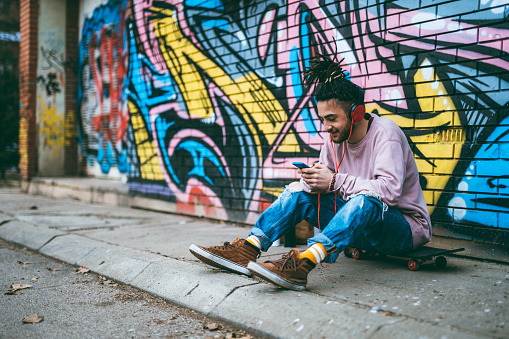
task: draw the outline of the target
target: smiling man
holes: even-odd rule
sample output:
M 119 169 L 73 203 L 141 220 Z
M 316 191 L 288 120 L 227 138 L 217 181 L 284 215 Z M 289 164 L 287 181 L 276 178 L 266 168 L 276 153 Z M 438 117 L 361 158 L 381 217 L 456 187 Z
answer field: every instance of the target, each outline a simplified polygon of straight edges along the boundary
M 246 239 L 237 239 L 232 243 L 210 247 L 191 245 L 190 250 L 197 258 L 210 265 L 238 273 L 256 276 L 286 289 L 302 290 L 306 287 L 308 273 L 320 262 L 335 263 L 339 253 L 351 246 L 387 254 L 409 251 L 426 243 L 431 239 L 431 222 L 419 181 L 419 175 L 410 147 L 404 134 L 394 122 L 365 112 L 362 89 L 347 79 L 347 74 L 338 63 L 326 57 L 311 62 L 311 66 L 304 74 L 304 83 L 309 86 L 315 84 L 315 92 L 318 114 L 329 137 L 324 142 L 318 163 L 309 164 L 310 168 L 298 169 L 301 178 L 300 185 L 288 187 L 268 209 L 259 218 Z M 273 242 L 290 231 L 303 219 L 323 231 L 308 240 L 308 249 L 301 253 L 296 248 L 278 260 L 255 263 L 261 252 L 267 250 Z

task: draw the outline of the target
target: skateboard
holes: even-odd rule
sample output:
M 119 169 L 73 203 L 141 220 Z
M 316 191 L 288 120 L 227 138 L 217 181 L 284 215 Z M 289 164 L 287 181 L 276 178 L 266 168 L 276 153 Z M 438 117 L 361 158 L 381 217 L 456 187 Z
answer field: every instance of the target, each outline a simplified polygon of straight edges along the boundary
M 388 256 L 406 259 L 408 259 L 407 266 L 410 271 L 416 271 L 420 269 L 421 265 L 435 264 L 439 268 L 444 268 L 447 264 L 447 259 L 443 256 L 465 250 L 463 248 L 451 249 L 451 250 L 436 248 L 428 246 L 422 246 L 414 250 L 408 252 L 393 254 L 383 254 L 366 251 L 356 248 L 349 248 L 344 252 L 345 256 L 353 258 L 358 260 L 370 255 L 378 254 L 382 256 Z M 425 263 L 428 261 L 433 261 L 430 263 Z

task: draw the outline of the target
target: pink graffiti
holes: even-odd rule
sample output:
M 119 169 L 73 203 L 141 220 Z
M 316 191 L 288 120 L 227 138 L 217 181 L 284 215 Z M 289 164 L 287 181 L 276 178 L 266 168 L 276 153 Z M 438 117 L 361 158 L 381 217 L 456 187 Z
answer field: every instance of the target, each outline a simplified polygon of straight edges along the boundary
M 161 49 L 153 27 L 150 18 L 153 14 L 152 10 L 153 4 L 153 0 L 133 0 L 134 17 L 142 46 L 146 55 L 158 72 L 163 73 L 167 71 L 166 64 L 164 59 L 161 53 Z M 199 48 L 201 46 L 199 42 L 195 37 L 191 30 L 187 25 L 187 21 L 184 15 L 182 0 L 165 0 L 166 3 L 174 6 L 180 28 L 189 40 Z

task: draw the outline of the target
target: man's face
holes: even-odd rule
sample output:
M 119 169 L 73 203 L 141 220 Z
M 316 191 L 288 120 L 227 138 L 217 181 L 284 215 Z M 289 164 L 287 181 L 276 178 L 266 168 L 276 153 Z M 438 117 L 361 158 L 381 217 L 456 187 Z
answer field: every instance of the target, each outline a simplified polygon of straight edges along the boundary
M 352 105 L 347 102 L 341 102 L 337 100 L 329 100 L 327 101 L 320 101 L 317 103 L 318 115 L 324 126 L 324 130 L 330 134 L 333 142 L 338 144 L 347 140 L 350 133 L 351 124 L 351 120 L 348 113 L 348 108 Z

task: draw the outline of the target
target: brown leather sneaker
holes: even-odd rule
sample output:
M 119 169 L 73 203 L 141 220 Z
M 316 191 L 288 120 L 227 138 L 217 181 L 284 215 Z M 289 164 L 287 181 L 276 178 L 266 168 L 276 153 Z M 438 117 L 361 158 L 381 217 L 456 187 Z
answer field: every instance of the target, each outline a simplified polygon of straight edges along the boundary
M 233 243 L 225 242 L 223 246 L 204 247 L 192 244 L 189 249 L 192 254 L 205 263 L 215 267 L 250 276 L 251 272 L 246 267 L 250 261 L 254 262 L 259 257 L 261 253 L 260 249 L 243 239 L 237 238 Z
M 288 254 L 283 256 L 281 259 L 273 261 L 267 261 L 261 264 L 250 262 L 247 267 L 251 272 L 254 275 L 283 288 L 301 291 L 305 289 L 307 282 L 308 273 L 317 265 L 307 258 L 299 259 L 300 253 L 298 249 L 293 249 Z

